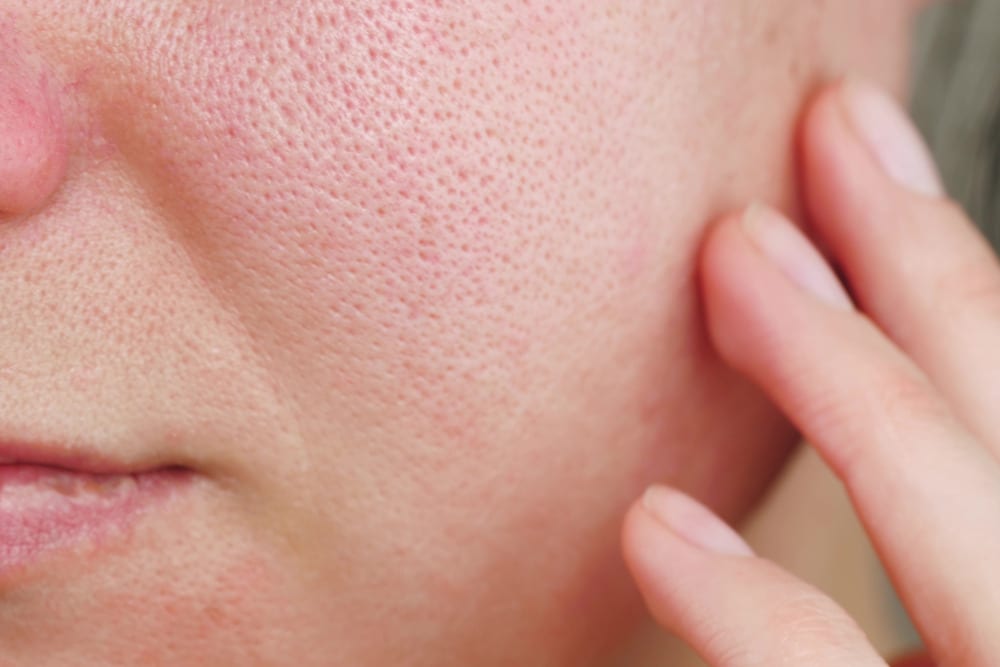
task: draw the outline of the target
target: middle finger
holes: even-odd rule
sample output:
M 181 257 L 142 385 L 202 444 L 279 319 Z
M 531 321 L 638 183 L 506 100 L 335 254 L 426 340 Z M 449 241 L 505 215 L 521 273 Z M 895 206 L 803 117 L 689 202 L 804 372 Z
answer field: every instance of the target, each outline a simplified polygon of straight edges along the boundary
M 1000 381 L 1000 267 L 993 249 L 961 210 L 946 200 L 927 149 L 908 119 L 889 97 L 867 84 L 851 83 L 839 85 L 819 98 L 804 122 L 803 146 L 806 189 L 818 239 L 828 245 L 840 263 L 861 307 L 929 376 L 970 429 L 1000 458 Z

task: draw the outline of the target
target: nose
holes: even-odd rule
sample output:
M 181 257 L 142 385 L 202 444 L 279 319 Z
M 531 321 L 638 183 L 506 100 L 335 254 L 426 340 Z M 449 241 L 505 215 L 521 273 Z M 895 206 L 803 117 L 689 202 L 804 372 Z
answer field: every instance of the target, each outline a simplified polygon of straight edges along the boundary
M 43 207 L 59 187 L 65 175 L 68 155 L 67 134 L 54 83 L 56 78 L 47 66 L 31 54 L 9 30 L 0 30 L 0 220 L 33 212 Z

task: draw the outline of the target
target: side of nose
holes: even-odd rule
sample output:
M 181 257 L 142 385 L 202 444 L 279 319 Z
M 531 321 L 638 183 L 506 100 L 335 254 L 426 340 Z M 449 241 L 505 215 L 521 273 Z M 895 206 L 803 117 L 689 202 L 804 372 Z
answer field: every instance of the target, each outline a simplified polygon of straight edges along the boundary
M 30 59 L 19 41 L 4 36 L 0 38 L 0 220 L 33 212 L 43 207 L 59 187 L 65 175 L 68 159 L 67 133 L 53 74 L 36 59 Z

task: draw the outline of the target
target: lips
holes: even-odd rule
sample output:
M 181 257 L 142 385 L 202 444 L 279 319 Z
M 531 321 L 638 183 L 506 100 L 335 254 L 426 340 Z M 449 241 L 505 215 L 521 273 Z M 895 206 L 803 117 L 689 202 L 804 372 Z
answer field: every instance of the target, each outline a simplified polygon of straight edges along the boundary
M 149 509 L 167 499 L 191 478 L 191 470 L 172 466 L 153 468 L 132 467 L 94 455 L 52 447 L 22 445 L 0 444 L 0 582 L 7 580 L 12 574 L 57 552 L 74 551 L 80 555 L 90 552 L 125 533 Z

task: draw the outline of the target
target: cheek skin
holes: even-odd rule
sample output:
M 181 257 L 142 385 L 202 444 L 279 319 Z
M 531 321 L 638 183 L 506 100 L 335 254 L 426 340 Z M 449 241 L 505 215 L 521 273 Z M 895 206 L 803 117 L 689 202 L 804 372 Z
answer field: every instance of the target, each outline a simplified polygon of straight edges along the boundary
M 81 3 L 37 1 L 31 19 L 41 45 L 72 82 L 70 186 L 34 248 L 66 274 L 33 297 L 43 304 L 92 282 L 95 304 L 120 308 L 81 324 L 52 307 L 31 321 L 115 341 L 114 350 L 84 355 L 102 369 L 84 384 L 127 387 L 138 367 L 158 396 L 132 409 L 172 422 L 170 445 L 225 480 L 225 496 L 191 512 L 206 537 L 199 541 L 161 539 L 160 549 L 121 563 L 126 573 L 50 589 L 86 607 L 88 617 L 133 639 L 134 663 L 170 662 L 161 644 L 139 641 L 168 631 L 179 652 L 213 642 L 221 665 L 248 654 L 270 664 L 306 664 L 320 647 L 344 665 L 590 664 L 628 631 L 642 609 L 617 553 L 622 508 L 654 478 L 676 483 L 735 520 L 760 493 L 792 441 L 792 431 L 756 390 L 718 362 L 701 327 L 692 270 L 698 237 L 713 214 L 753 196 L 793 205 L 789 129 L 804 95 L 819 77 L 854 65 L 885 81 L 896 56 L 857 49 L 881 30 L 862 0 L 837 3 L 767 2 L 395 2 Z M 103 658 L 83 624 L 68 645 Z M 84 238 L 103 263 L 74 263 Z M 18 617 L 37 620 L 44 606 L 29 596 Z M 156 601 L 163 615 L 132 613 L 141 597 Z
M 364 448 L 378 461 L 427 453 L 415 441 L 461 443 L 470 456 L 501 445 L 494 436 L 527 397 L 541 398 L 533 385 L 564 364 L 549 348 L 553 339 L 578 337 L 594 318 L 626 317 L 609 307 L 639 276 L 632 261 L 639 243 L 661 243 L 649 231 L 668 222 L 655 205 L 663 186 L 652 178 L 654 160 L 635 131 L 676 113 L 648 83 L 640 87 L 650 59 L 670 62 L 651 39 L 632 46 L 629 32 L 601 29 L 602 16 L 557 12 L 489 17 L 489 31 L 475 29 L 477 17 L 437 12 L 366 15 L 337 10 L 291 17 L 287 25 L 314 26 L 301 35 L 265 31 L 259 42 L 241 43 L 237 36 L 261 33 L 258 16 L 238 9 L 191 19 L 191 43 L 151 59 L 181 73 L 190 59 L 220 63 L 216 77 L 182 78 L 183 89 L 157 91 L 149 107 L 172 111 L 144 124 L 141 108 L 126 116 L 137 128 L 121 144 L 126 157 L 152 172 L 147 181 L 171 183 L 171 213 L 203 237 L 188 252 L 239 306 L 258 347 L 270 351 L 272 369 L 306 413 L 330 409 L 330 397 L 349 397 L 335 423 L 352 425 L 354 433 L 398 428 L 415 447 L 400 448 L 395 434 L 366 435 L 364 447 L 340 446 L 354 460 Z M 603 343 L 599 340 L 572 342 L 564 358 Z M 346 429 L 310 435 L 313 441 L 344 440 Z M 151 147 L 147 138 L 182 137 L 185 142 Z M 259 78 L 270 75 L 269 95 Z M 199 211 L 205 220 L 192 220 L 189 211 Z M 447 466 L 455 451 L 444 447 Z

